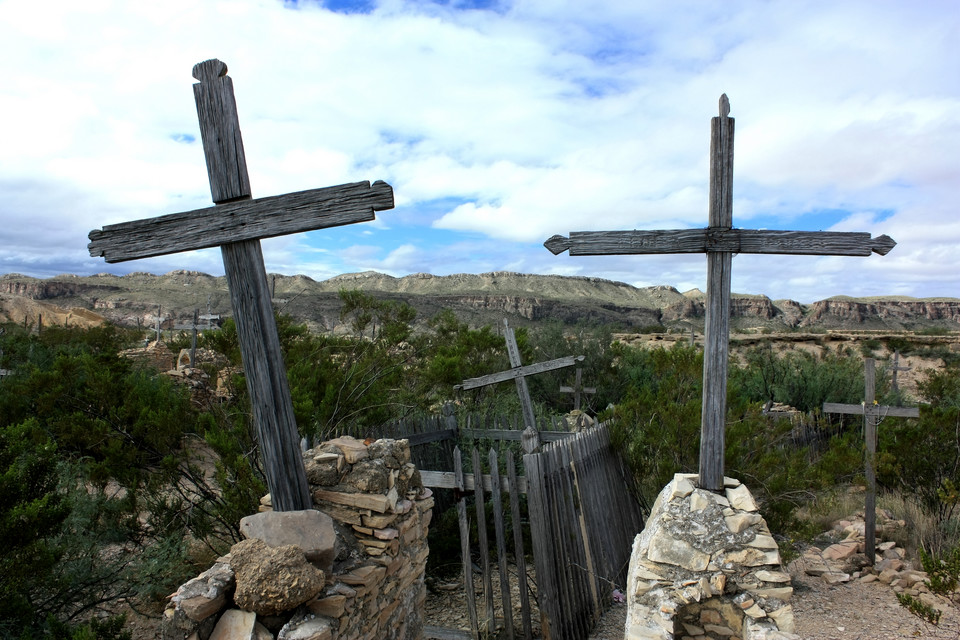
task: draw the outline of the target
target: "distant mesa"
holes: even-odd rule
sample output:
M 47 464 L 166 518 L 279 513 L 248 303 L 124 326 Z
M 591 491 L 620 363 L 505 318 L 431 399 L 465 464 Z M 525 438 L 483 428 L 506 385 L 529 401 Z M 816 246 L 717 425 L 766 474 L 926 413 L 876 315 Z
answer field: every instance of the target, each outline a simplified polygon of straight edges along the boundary
M 638 288 L 624 283 L 592 277 L 525 274 L 506 271 L 442 276 L 420 273 L 396 277 L 374 271 L 338 275 L 320 282 L 304 275 L 287 276 L 269 273 L 276 308 L 317 332 L 348 331 L 348 327 L 340 320 L 340 289 L 358 289 L 378 298 L 411 304 L 417 311 L 417 322 L 424 323 L 446 309 L 472 326 L 499 325 L 506 316 L 514 326 L 556 320 L 570 326 L 581 324 L 608 324 L 627 331 L 661 326 L 672 330 L 703 330 L 705 294 L 697 288 L 680 293 L 675 287 L 664 285 Z M 138 271 L 124 276 L 101 273 L 89 276 L 66 274 L 44 280 L 14 273 L 0 276 L 0 292 L 10 309 L 14 298 L 19 306 L 5 320 L 19 322 L 42 313 L 53 321 L 54 309 L 80 322 L 79 309 L 124 326 L 154 326 L 159 307 L 164 330 L 191 323 L 195 309 L 204 315 L 232 315 L 225 278 L 190 270 L 176 270 L 160 276 Z M 898 296 L 859 298 L 836 296 L 810 304 L 753 294 L 732 294 L 731 326 L 736 329 L 802 330 L 849 329 L 895 330 L 935 328 L 960 329 L 960 298 L 921 299 Z M 28 308 L 25 301 L 42 302 L 50 307 Z

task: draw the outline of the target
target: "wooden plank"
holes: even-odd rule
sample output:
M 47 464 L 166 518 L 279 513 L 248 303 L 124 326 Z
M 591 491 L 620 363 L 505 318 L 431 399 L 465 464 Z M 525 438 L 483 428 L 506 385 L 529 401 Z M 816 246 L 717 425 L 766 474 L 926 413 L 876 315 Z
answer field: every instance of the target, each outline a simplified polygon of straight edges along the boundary
M 571 366 L 584 359 L 584 356 L 566 356 L 561 358 L 539 363 L 517 367 L 504 371 L 475 378 L 466 379 L 455 388 L 467 390 L 537 374 L 565 367 Z
M 525 376 L 521 375 L 514 379 L 520 401 L 524 425 L 530 427 L 536 428 L 536 424 L 532 402 Z M 504 319 L 504 332 L 510 365 L 516 370 L 522 367 L 522 363 L 518 346 L 516 342 L 514 330 L 508 324 L 506 319 Z
M 516 441 L 522 441 L 524 432 L 519 430 L 493 429 L 476 429 L 466 428 L 461 430 L 461 435 L 467 438 L 476 439 L 481 439 L 486 438 L 490 439 Z M 567 431 L 538 431 L 539 439 L 544 442 L 553 442 L 573 437 L 576 433 Z
M 729 316 L 731 289 L 732 253 L 708 253 L 707 260 L 707 281 L 700 454 L 699 461 L 699 486 L 707 490 L 718 492 L 723 490 L 727 373 L 729 337 Z M 711 119 L 711 161 L 709 223 L 711 227 L 731 228 L 732 223 L 732 184 L 734 120 L 725 115 Z M 726 103 L 725 93 L 721 100 L 721 114 Z
M 783 230 L 751 230 L 709 227 L 692 229 L 570 232 L 569 237 L 553 236 L 544 245 L 556 255 L 568 249 L 571 256 L 673 254 L 722 252 L 752 254 L 805 255 L 824 255 L 866 257 L 874 253 L 885 255 L 897 244 L 885 234 L 874 238 L 867 232 L 835 232 Z
M 461 544 L 461 555 L 463 567 L 465 596 L 472 634 L 473 638 L 479 638 L 479 630 L 476 605 L 476 596 L 473 583 L 472 560 L 470 550 L 470 532 L 466 506 L 465 489 L 463 480 L 462 457 L 459 447 L 454 447 L 454 471 L 457 482 L 456 487 L 458 491 L 457 510 Z
M 570 452 L 569 461 L 573 493 L 580 508 L 577 514 L 585 561 L 587 583 L 593 602 L 593 612 L 591 628 L 599 621 L 602 609 L 602 605 L 599 594 L 598 575 L 597 567 L 594 561 L 592 550 L 592 538 L 590 529 L 587 524 L 590 506 L 581 488 L 577 469 L 578 465 L 582 468 L 588 464 L 588 454 L 583 448 L 584 437 L 577 437 L 567 443 L 566 449 Z
M 502 502 L 499 462 L 497 452 L 491 447 L 488 454 L 488 458 L 491 480 L 491 496 L 493 507 L 494 524 L 501 595 L 504 624 L 504 631 L 508 640 L 514 640 L 513 611 L 510 582 L 508 572 L 506 543 L 503 516 L 504 512 Z
M 424 640 L 469 640 L 475 636 L 469 632 L 457 629 L 452 629 L 426 625 L 423 628 L 423 636 Z
M 259 241 L 248 240 L 226 244 L 221 249 L 235 319 L 254 422 L 264 461 L 264 469 L 274 508 L 279 511 L 304 510 L 313 506 L 299 445 L 300 439 L 295 419 Z M 204 140 L 204 151 L 207 158 L 212 192 L 226 200 L 249 197 L 249 179 L 246 173 L 232 84 L 226 73 L 226 65 L 217 61 L 207 61 L 195 66 L 194 74 L 203 86 L 197 104 Z M 228 140 L 227 149 L 212 140 Z M 210 104 L 222 105 L 215 113 L 210 112 Z
M 433 488 L 453 489 L 458 487 L 454 473 L 428 470 L 421 470 L 420 473 L 423 486 Z M 514 491 L 514 486 L 510 480 L 500 479 L 504 484 L 504 491 L 528 494 L 528 485 L 526 476 L 522 476 L 517 479 L 517 491 Z M 465 491 L 471 491 L 476 488 L 475 479 L 475 474 L 464 474 L 463 482 Z M 490 474 L 481 474 L 483 490 L 492 491 L 492 478 Z
M 541 462 L 543 454 L 537 453 L 523 455 L 525 473 L 530 479 L 528 498 L 528 508 L 537 587 L 537 597 L 541 618 L 542 636 L 548 640 L 553 640 L 552 627 L 552 609 L 557 599 L 556 594 L 557 582 L 553 575 L 552 554 L 551 546 L 554 539 L 549 532 L 544 505 L 544 473 Z
M 216 204 L 250 196 L 251 192 L 232 80 L 227 74 L 228 69 L 225 63 L 215 58 L 198 63 L 193 67 L 192 76 L 200 82 L 194 84 L 193 88 L 212 199 Z
M 410 446 L 416 446 L 433 442 L 447 440 L 455 440 L 457 437 L 457 429 L 444 429 L 438 431 L 417 433 L 400 436 L 403 439 L 407 439 Z
M 481 485 L 476 485 L 474 491 L 478 536 L 481 558 L 481 566 L 483 573 L 483 585 L 486 616 L 485 627 L 487 634 L 492 635 L 495 629 L 496 623 L 494 611 L 494 605 L 488 541 L 486 525 L 486 519 L 484 499 L 484 491 Z M 475 447 L 472 451 L 472 461 L 474 473 L 481 473 L 482 469 L 479 451 Z
M 876 420 L 869 416 L 865 416 L 865 471 L 867 488 L 865 499 L 865 531 L 864 552 L 869 563 L 874 565 L 875 559 L 876 497 L 876 477 L 874 464 L 876 456 L 876 429 L 877 425 Z M 865 380 L 865 406 L 873 406 L 875 401 L 875 359 L 866 357 L 864 370 Z
M 375 219 L 375 212 L 393 208 L 393 195 L 391 186 L 381 181 L 373 182 L 364 181 L 269 197 L 236 201 L 207 208 L 111 225 L 90 232 L 88 248 L 91 256 L 103 256 L 108 263 L 113 263 L 217 246 L 242 240 L 259 239 L 340 226 Z
M 824 403 L 822 409 L 823 413 L 833 413 L 855 415 L 863 415 L 877 418 L 892 417 L 919 417 L 919 408 L 915 407 L 902 407 L 868 404 L 862 404 Z
M 518 572 L 518 587 L 521 610 L 521 618 L 523 629 L 523 636 L 525 640 L 532 640 L 532 625 L 528 591 L 526 561 L 523 540 L 523 530 L 519 502 L 519 491 L 509 491 L 511 517 L 513 525 L 514 549 L 515 564 Z M 508 487 L 518 487 L 518 479 L 513 451 L 508 449 L 506 454 L 506 458 Z

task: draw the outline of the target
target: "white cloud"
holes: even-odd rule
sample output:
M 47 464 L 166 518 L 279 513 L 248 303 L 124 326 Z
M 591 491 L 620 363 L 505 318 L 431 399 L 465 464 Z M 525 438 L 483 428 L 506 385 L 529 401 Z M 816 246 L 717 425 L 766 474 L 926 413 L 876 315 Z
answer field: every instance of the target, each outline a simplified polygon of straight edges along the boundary
M 469 241 L 440 246 L 379 216 L 366 247 L 330 250 L 320 263 L 306 241 L 265 243 L 268 265 L 315 274 L 374 265 L 400 275 L 404 268 L 426 271 L 516 269 L 601 276 L 629 282 L 703 287 L 705 266 L 697 257 L 554 258 L 538 245 L 551 234 L 590 229 L 698 227 L 706 225 L 709 127 L 720 93 L 728 92 L 737 122 L 734 223 L 743 226 L 773 218 L 795 227 L 817 214 L 815 226 L 888 233 L 900 243 L 888 257 L 862 260 L 737 258 L 733 286 L 751 292 L 809 298 L 887 289 L 919 295 L 957 295 L 949 272 L 960 231 L 953 222 L 960 189 L 960 80 L 955 35 L 960 29 L 960 7 L 948 0 L 909 4 L 892 0 L 796 3 L 735 0 L 716 6 L 690 0 L 668 3 L 585 0 L 505 0 L 493 11 L 464 11 L 443 3 L 382 0 L 371 14 L 341 15 L 304 2 L 298 11 L 272 0 L 135 3 L 105 0 L 77 3 L 55 0 L 42 3 L 0 3 L 0 55 L 11 61 L 0 90 L 4 143 L 0 148 L 0 182 L 39 185 L 1 203 L 0 269 L 44 273 L 58 266 L 77 272 L 112 268 L 85 257 L 86 230 L 114 222 L 210 205 L 202 151 L 197 133 L 190 72 L 194 63 L 215 56 L 227 62 L 234 82 L 253 192 L 261 196 L 365 179 L 390 181 L 406 223 L 463 234 Z M 158 267 L 219 269 L 215 251 L 144 262 Z M 30 239 L 33 222 L 52 229 L 45 247 Z M 440 201 L 454 203 L 435 214 L 416 214 L 420 207 Z M 463 253 L 479 234 L 483 255 Z

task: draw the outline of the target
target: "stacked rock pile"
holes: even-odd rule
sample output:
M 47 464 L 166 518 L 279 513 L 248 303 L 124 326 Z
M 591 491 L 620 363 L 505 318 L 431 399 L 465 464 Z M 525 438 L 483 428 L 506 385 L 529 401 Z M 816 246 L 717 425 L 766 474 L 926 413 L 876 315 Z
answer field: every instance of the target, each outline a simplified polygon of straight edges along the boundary
M 268 495 L 261 503 L 261 512 L 243 519 L 240 528 L 245 538 L 203 574 L 181 586 L 164 612 L 162 640 L 403 640 L 422 637 L 422 608 L 426 595 L 424 577 L 428 550 L 426 538 L 432 514 L 433 498 L 429 489 L 423 488 L 406 440 L 379 440 L 369 444 L 344 436 L 303 453 L 315 509 L 295 512 L 273 512 Z
M 875 583 L 888 586 L 898 593 L 905 593 L 919 599 L 925 605 L 942 610 L 947 606 L 946 602 L 932 593 L 925 584 L 928 574 L 920 569 L 916 562 L 907 558 L 907 552 L 892 539 L 879 542 L 876 546 L 876 556 L 874 565 L 870 566 L 864 553 L 865 535 L 865 524 L 863 512 L 846 519 L 838 520 L 825 537 L 833 543 L 808 547 L 797 561 L 805 574 L 820 578 L 829 584 L 842 584 L 857 580 L 864 583 Z M 907 526 L 904 520 L 895 518 L 887 509 L 877 509 L 876 514 L 877 527 L 875 533 L 877 539 L 903 537 L 898 534 Z
M 783 640 L 797 638 L 793 633 L 792 589 L 790 576 L 782 570 L 778 547 L 746 486 L 731 478 L 724 478 L 724 492 L 719 494 L 697 488 L 697 474 L 677 474 L 658 496 L 642 533 L 636 538 L 630 564 L 627 588 L 628 611 L 624 638 L 628 640 L 695 640 L 740 638 L 746 640 Z

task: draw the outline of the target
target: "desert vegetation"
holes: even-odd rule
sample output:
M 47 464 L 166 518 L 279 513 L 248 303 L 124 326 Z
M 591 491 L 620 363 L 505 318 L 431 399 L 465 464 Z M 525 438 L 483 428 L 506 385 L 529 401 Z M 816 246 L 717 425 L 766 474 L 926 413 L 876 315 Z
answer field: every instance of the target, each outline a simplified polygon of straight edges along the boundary
M 226 377 L 230 392 L 220 399 L 199 398 L 167 376 L 118 355 L 123 349 L 143 343 L 144 333 L 107 325 L 91 329 L 49 327 L 40 332 L 19 324 L 7 324 L 0 337 L 0 411 L 0 637 L 122 638 L 122 613 L 128 605 L 155 616 L 165 596 L 239 539 L 238 520 L 255 510 L 266 488 L 249 418 L 242 374 Z M 354 291 L 341 291 L 340 320 L 350 331 L 318 335 L 285 315 L 278 320 L 298 426 L 305 439 L 316 441 L 342 434 L 373 438 L 387 421 L 434 412 L 449 402 L 460 412 L 520 413 L 513 387 L 491 387 L 455 394 L 452 387 L 462 380 L 510 367 L 497 326 L 469 326 L 447 310 L 419 323 L 412 306 Z M 747 484 L 763 502 L 764 516 L 785 544 L 814 535 L 835 512 L 856 507 L 844 502 L 842 488 L 862 481 L 863 449 L 860 421 L 820 413 L 822 402 L 860 403 L 863 393 L 862 352 L 855 348 L 780 351 L 764 345 L 748 347 L 730 364 L 726 445 L 726 472 Z M 613 339 L 613 327 L 543 323 L 517 330 L 518 345 L 525 363 L 583 354 L 583 381 L 598 391 L 584 399 L 586 411 L 613 422 L 616 442 L 636 476 L 639 501 L 648 506 L 673 473 L 697 471 L 702 351 L 680 340 L 671 346 L 633 347 Z M 915 522 L 912 546 L 937 557 L 955 553 L 960 537 L 960 365 L 949 349 L 937 346 L 941 367 L 921 374 L 916 399 L 893 393 L 886 382 L 877 394 L 881 402 L 925 402 L 918 420 L 888 418 L 880 425 L 877 467 L 883 503 Z M 528 379 L 538 415 L 562 415 L 572 407 L 571 396 L 558 390 L 572 375 L 561 370 Z M 235 329 L 229 320 L 221 329 L 203 333 L 198 345 L 224 354 L 234 367 L 241 364 Z M 793 418 L 777 419 L 762 412 L 768 400 L 796 408 Z M 871 355 L 893 346 L 903 354 L 914 348 L 906 337 L 900 345 L 868 345 Z M 175 350 L 190 345 L 185 334 L 171 345 Z

